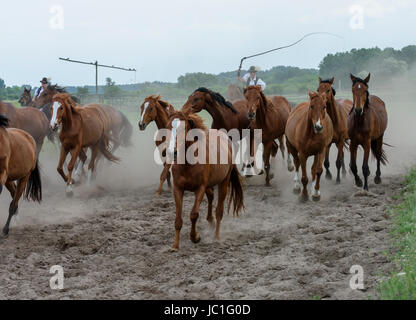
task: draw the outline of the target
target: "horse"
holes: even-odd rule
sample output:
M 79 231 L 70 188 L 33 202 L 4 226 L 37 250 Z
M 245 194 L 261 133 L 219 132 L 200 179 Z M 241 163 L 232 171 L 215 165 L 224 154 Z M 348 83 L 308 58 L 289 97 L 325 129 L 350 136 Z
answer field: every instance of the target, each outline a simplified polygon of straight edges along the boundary
M 28 89 L 25 87 L 23 92 L 19 100 L 17 101 L 21 104 L 20 105 L 24 107 L 33 106 L 34 102 L 33 104 L 31 93 L 31 88 Z
M 31 107 L 27 107 L 17 108 L 11 104 L 0 101 L 0 114 L 2 114 L 8 118 L 8 123 L 11 128 L 17 128 L 25 131 L 29 133 L 34 139 L 36 144 L 37 156 L 38 156 L 42 148 L 44 141 L 45 136 L 52 142 L 54 142 L 54 138 L 53 134 L 50 130 L 48 125 L 48 121 L 44 113 L 36 109 Z
M 226 94 L 226 99 L 234 103 L 235 101 L 240 100 L 245 100 L 244 92 L 243 91 L 238 85 L 239 84 L 230 84 L 227 89 Z
M 173 106 L 169 103 L 161 99 L 161 96 L 152 95 L 145 98 L 140 108 L 141 110 L 141 116 L 138 125 L 141 131 L 144 131 L 149 124 L 153 121 L 156 123 L 158 130 L 166 129 L 169 121 L 169 117 L 175 110 Z M 160 184 L 156 194 L 161 195 L 163 189 L 163 185 L 166 180 L 170 189 L 171 187 L 171 182 L 170 177 L 171 177 L 169 164 L 164 164 L 164 168 L 160 176 Z M 155 141 L 157 148 L 164 141 Z
M 279 139 L 283 157 L 284 155 L 284 149 L 283 138 L 288 117 L 291 110 L 290 104 L 287 99 L 281 96 L 274 96 L 270 98 L 267 98 L 262 91 L 261 86 L 249 86 L 245 94 L 248 106 L 248 117 L 250 121 L 250 129 L 262 129 L 262 142 L 264 147 L 263 156 L 264 167 L 266 174 L 266 186 L 270 186 L 270 182 L 271 178 L 270 173 L 270 157 L 272 154 L 276 155 L 277 149 L 273 152 L 273 148 L 278 148 L 275 139 Z M 288 157 L 288 167 L 290 171 L 290 157 Z
M 228 213 L 230 210 L 231 202 L 233 202 L 233 212 L 234 216 L 238 216 L 240 212 L 244 207 L 244 195 L 239 172 L 235 164 L 232 163 L 232 148 L 231 143 L 226 134 L 219 130 L 212 129 L 208 130 L 203 123 L 203 120 L 195 113 L 187 114 L 181 111 L 177 111 L 171 114 L 167 128 L 171 130 L 170 136 L 167 140 L 168 144 L 167 153 L 168 158 L 172 158 L 177 152 L 177 147 L 184 146 L 186 152 L 192 148 L 195 142 L 187 141 L 177 141 L 177 129 L 184 126 L 185 137 L 191 129 L 197 129 L 201 134 L 198 140 L 198 145 L 202 144 L 205 149 L 206 153 L 201 162 L 191 164 L 186 158 L 184 164 L 179 164 L 175 160 L 172 165 L 173 185 L 173 191 L 176 207 L 175 230 L 175 235 L 172 250 L 175 251 L 179 249 L 180 232 L 183 224 L 182 217 L 182 209 L 184 192 L 185 190 L 194 192 L 195 196 L 194 204 L 190 216 L 192 226 L 190 234 L 191 242 L 198 243 L 201 239 L 196 227 L 196 223 L 199 216 L 199 208 L 207 189 L 218 186 L 218 203 L 216 209 L 216 222 L 215 239 L 218 240 L 220 236 L 220 227 L 224 209 L 224 205 L 228 192 L 229 186 L 231 189 L 228 205 Z M 215 134 L 218 143 L 216 148 L 210 144 L 210 134 Z M 218 161 L 218 156 L 225 151 L 227 159 L 226 163 Z M 217 156 L 217 163 L 209 164 L 210 154 Z M 207 220 L 213 225 L 213 220 L 212 211 L 208 210 Z
M 285 131 L 287 148 L 293 157 L 296 171 L 295 176 L 295 184 L 294 191 L 296 195 L 302 191 L 299 182 L 299 166 L 301 166 L 302 172 L 302 177 L 301 181 L 303 185 L 302 198 L 305 202 L 309 198 L 307 189 L 308 179 L 306 166 L 308 157 L 314 156 L 314 160 L 311 171 L 312 175 L 312 200 L 319 201 L 321 196 L 320 191 L 320 178 L 323 171 L 322 165 L 325 157 L 326 151 L 333 138 L 333 128 L 332 121 L 326 111 L 326 93 L 309 92 L 310 102 L 304 102 L 298 105 L 291 113 L 287 122 Z
M 364 177 L 364 190 L 368 190 L 368 177 L 370 174 L 368 163 L 370 149 L 377 161 L 377 168 L 376 175 L 374 179 L 375 184 L 381 184 L 381 178 L 380 163 L 386 165 L 387 161 L 387 157 L 383 148 L 383 139 L 385 131 L 387 127 L 388 119 L 385 104 L 380 98 L 374 95 L 370 95 L 368 89 L 368 83 L 370 79 L 370 73 L 364 80 L 350 74 L 352 82 L 353 103 L 353 107 L 350 112 L 348 119 L 348 131 L 350 139 L 350 167 L 355 179 L 355 183 L 357 187 L 362 187 L 363 183 L 357 172 L 357 167 L 356 163 L 357 151 L 358 146 L 361 145 L 364 150 L 364 154 L 362 170 Z
M 23 194 L 25 199 L 41 202 L 42 198 L 42 187 L 38 163 L 36 145 L 32 136 L 25 131 L 15 128 L 8 128 L 8 118 L 0 113 L 0 195 L 5 185 L 12 197 L 12 202 L 10 203 L 8 219 L 3 229 L 2 236 L 3 238 L 8 235 L 11 218 L 18 213 L 18 204 L 20 199 Z
M 105 158 L 113 162 L 117 162 L 120 160 L 109 151 L 109 146 L 110 136 L 108 126 L 108 120 L 106 114 L 98 104 L 90 104 L 83 107 L 77 106 L 68 93 L 58 93 L 53 97 L 51 109 L 52 115 L 50 125 L 53 130 L 57 129 L 58 125 L 62 125 L 59 134 L 59 138 L 61 142 L 61 150 L 57 170 L 67 185 L 66 193 L 70 198 L 73 194 L 73 190 L 72 186 L 74 182 L 72 178 L 72 173 L 76 160 L 84 148 L 89 147 L 91 150 L 91 158 L 89 164 L 89 182 L 95 171 L 95 161 L 99 152 L 103 154 Z M 67 166 L 68 171 L 68 175 L 64 174 L 63 165 L 69 152 L 71 152 L 72 157 Z
M 326 177 L 328 180 L 332 180 L 332 175 L 329 169 L 330 166 L 329 159 L 330 148 L 333 143 L 337 146 L 338 153 L 336 163 L 337 171 L 336 184 L 340 183 L 340 171 L 342 167 L 343 178 L 346 175 L 344 157 L 344 145 L 345 147 L 348 139 L 348 128 L 347 121 L 349 112 L 352 107 L 352 101 L 347 99 L 339 99 L 335 100 L 336 91 L 332 86 L 334 82 L 334 77 L 328 80 L 322 80 L 319 76 L 319 86 L 317 92 L 320 94 L 325 93 L 327 101 L 326 110 L 332 121 L 333 127 L 333 139 L 329 146 L 325 157 L 324 166 L 326 170 Z

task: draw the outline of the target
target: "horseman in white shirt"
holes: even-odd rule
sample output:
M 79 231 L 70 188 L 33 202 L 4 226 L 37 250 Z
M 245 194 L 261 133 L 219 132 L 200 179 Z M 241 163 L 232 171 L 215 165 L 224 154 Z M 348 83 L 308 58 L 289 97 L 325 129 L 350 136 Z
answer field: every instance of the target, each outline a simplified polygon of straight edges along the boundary
M 239 77 L 238 79 L 245 84 L 246 89 L 247 88 L 250 86 L 260 85 L 262 89 L 263 92 L 267 84 L 264 81 L 257 77 L 257 71 L 256 67 L 252 66 L 251 66 L 248 71 L 243 77 Z
M 49 83 L 48 79 L 45 77 L 39 82 L 41 82 L 41 86 L 35 90 L 35 92 L 32 100 L 35 101 L 47 87 L 48 87 Z

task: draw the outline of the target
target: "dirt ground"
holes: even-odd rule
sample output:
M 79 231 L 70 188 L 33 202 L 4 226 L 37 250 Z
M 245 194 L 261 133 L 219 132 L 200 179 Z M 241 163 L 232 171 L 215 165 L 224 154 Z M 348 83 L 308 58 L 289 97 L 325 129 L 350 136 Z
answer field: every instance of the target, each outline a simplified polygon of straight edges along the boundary
M 0 299 L 311 299 L 315 298 L 336 299 L 360 299 L 377 298 L 376 285 L 383 274 L 392 268 L 386 253 L 390 248 L 388 208 L 393 201 L 392 196 L 400 191 L 406 167 L 415 154 L 407 149 L 387 149 L 391 162 L 382 171 L 383 184 L 376 186 L 373 182 L 375 162 L 371 162 L 372 173 L 369 193 L 356 188 L 350 175 L 337 186 L 334 181 L 322 181 L 322 201 L 301 203 L 292 192 L 294 173 L 288 173 L 280 154 L 274 167 L 275 173 L 272 188 L 263 187 L 263 177 L 256 177 L 245 181 L 245 199 L 246 211 L 238 219 L 226 215 L 221 228 L 222 238 L 219 242 L 213 240 L 213 232 L 205 219 L 207 207 L 204 199 L 198 224 L 202 240 L 198 245 L 189 240 L 190 225 L 189 214 L 193 201 L 193 195 L 187 192 L 184 203 L 184 224 L 179 253 L 168 252 L 173 242 L 175 213 L 173 196 L 166 190 L 160 198 L 155 196 L 160 170 L 153 162 L 152 131 L 144 134 L 135 129 L 135 147 L 119 152 L 123 160 L 120 165 L 101 165 L 96 184 L 91 187 L 78 187 L 73 198 L 65 198 L 65 187 L 56 174 L 57 150 L 41 154 L 44 182 L 44 202 L 40 205 L 22 201 L 19 210 L 19 222 L 11 228 L 9 237 L 0 242 Z M 349 289 L 350 267 L 357 264 L 363 266 L 365 290 Z M 64 290 L 53 290 L 49 288 L 50 267 L 57 264 L 64 268 Z M 392 114 L 392 125 L 396 127 L 398 135 L 387 136 L 387 142 L 398 146 L 401 130 L 403 115 Z M 9 199 L 7 190 L 0 197 L 1 225 L 5 224 Z

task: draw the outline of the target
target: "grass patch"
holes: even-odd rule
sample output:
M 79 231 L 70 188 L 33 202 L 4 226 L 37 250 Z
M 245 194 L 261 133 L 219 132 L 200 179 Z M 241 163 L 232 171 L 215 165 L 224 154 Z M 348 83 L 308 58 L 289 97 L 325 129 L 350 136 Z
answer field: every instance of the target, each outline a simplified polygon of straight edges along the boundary
M 392 209 L 394 226 L 393 225 L 392 234 L 397 252 L 393 259 L 396 266 L 396 270 L 388 279 L 381 282 L 380 287 L 380 298 L 388 300 L 416 300 L 416 168 L 412 168 L 406 178 L 406 187 L 401 196 L 401 203 Z

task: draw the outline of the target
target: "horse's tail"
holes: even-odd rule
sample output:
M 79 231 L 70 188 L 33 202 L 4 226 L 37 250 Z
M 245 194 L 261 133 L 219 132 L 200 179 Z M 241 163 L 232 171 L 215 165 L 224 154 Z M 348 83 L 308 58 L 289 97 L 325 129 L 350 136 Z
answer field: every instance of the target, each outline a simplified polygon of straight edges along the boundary
M 104 155 L 105 158 L 112 162 L 119 162 L 120 160 L 121 159 L 112 154 L 109 150 L 109 141 L 108 137 L 104 137 L 98 144 L 100 152 Z
M 122 119 L 122 130 L 120 134 L 120 139 L 122 146 L 127 147 L 132 145 L 131 139 L 133 132 L 133 128 L 130 122 L 125 115 L 121 112 L 120 112 Z
M 371 150 L 373 155 L 377 160 L 378 158 L 377 156 L 379 153 L 380 161 L 383 165 L 386 165 L 388 161 L 385 151 L 381 145 L 381 147 L 379 151 L 377 145 L 377 140 L 372 140 L 371 143 Z
M 240 175 L 237 168 L 235 164 L 234 164 L 231 171 L 230 180 L 231 190 L 228 203 L 228 214 L 229 214 L 231 206 L 231 202 L 233 202 L 233 215 L 235 216 L 239 216 L 241 210 L 245 208 L 244 205 L 244 196 L 242 184 Z
M 38 161 L 36 161 L 36 164 L 34 169 L 30 174 L 29 179 L 26 186 L 25 194 L 25 198 L 28 199 L 39 202 L 41 202 L 42 198 L 42 187 Z

